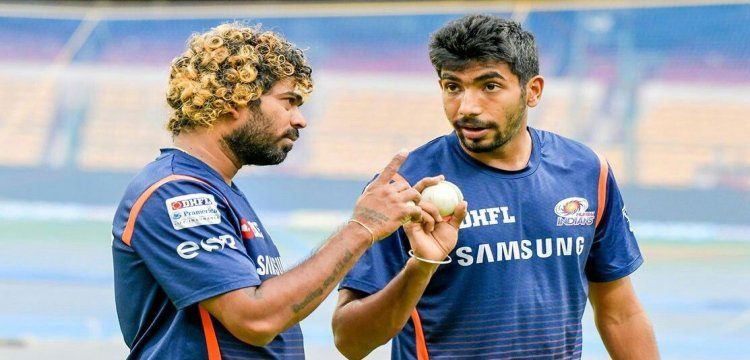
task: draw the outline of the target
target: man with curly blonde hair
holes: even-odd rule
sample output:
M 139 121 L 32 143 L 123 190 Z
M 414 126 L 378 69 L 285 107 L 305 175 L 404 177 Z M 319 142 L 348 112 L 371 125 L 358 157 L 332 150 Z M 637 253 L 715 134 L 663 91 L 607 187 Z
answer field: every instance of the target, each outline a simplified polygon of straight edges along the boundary
M 172 62 L 167 99 L 173 111 L 166 128 L 173 134 L 174 148 L 163 149 L 161 155 L 141 171 L 128 187 L 116 213 L 113 225 L 113 247 L 116 304 L 121 328 L 132 359 L 305 358 L 299 322 L 311 313 L 368 248 L 397 229 L 410 218 L 416 241 L 454 240 L 467 205 L 460 204 L 452 221 L 443 221 L 434 206 L 419 203 L 419 190 L 440 180 L 439 176 L 424 179 L 413 187 L 390 181 L 407 155 L 399 152 L 357 201 L 351 218 L 308 259 L 290 271 L 284 271 L 279 252 L 248 201 L 231 180 L 243 165 L 273 165 L 283 161 L 306 124 L 299 108 L 312 89 L 311 70 L 301 50 L 274 33 L 234 23 L 222 25 L 189 39 L 187 51 Z

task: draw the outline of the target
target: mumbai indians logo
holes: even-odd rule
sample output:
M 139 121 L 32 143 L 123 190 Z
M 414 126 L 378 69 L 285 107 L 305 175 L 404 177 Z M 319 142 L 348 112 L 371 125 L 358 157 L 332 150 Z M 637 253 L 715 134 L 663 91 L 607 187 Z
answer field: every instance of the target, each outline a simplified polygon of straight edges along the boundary
M 585 198 L 577 197 L 570 197 L 572 198 L 567 198 L 558 202 L 553 211 L 558 215 L 557 222 L 557 226 L 593 225 L 595 217 L 594 212 L 586 211 L 588 209 L 589 203 Z

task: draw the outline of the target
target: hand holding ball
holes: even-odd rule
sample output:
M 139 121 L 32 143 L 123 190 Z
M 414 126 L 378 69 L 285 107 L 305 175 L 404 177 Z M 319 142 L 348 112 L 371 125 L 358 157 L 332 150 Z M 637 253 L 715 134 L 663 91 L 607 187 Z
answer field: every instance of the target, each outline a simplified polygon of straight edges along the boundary
M 415 211 L 419 208 L 423 216 L 419 224 L 403 225 L 412 249 L 407 254 L 423 263 L 436 264 L 446 264 L 452 262 L 449 254 L 457 243 L 458 230 L 466 214 L 466 207 L 463 194 L 457 186 L 445 180 L 443 175 L 423 179 L 414 186 L 415 191 L 421 189 L 420 206 L 416 209 L 409 209 Z M 459 213 L 454 213 L 457 207 Z M 412 196 L 417 195 L 412 192 Z
M 463 201 L 464 198 L 462 193 L 456 185 L 447 181 L 443 181 L 435 185 L 426 188 L 421 192 L 422 196 L 421 201 L 426 201 L 436 206 L 438 209 L 441 216 L 447 216 L 452 215 L 456 206 Z

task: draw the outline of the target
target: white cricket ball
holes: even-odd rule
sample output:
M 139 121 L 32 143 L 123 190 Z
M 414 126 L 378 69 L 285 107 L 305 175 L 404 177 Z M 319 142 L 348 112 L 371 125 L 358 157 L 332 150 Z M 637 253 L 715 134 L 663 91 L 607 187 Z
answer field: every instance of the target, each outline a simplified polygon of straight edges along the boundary
M 424 189 L 421 194 L 422 195 L 421 200 L 429 202 L 437 207 L 441 216 L 445 216 L 452 215 L 456 206 L 464 199 L 463 195 L 459 188 L 453 183 L 447 181 L 443 181 L 435 185 L 430 186 Z

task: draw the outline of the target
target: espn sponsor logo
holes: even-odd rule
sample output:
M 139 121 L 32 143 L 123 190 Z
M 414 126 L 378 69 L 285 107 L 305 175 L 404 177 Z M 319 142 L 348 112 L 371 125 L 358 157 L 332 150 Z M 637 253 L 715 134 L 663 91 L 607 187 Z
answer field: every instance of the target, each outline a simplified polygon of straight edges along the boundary
M 170 198 L 166 200 L 166 205 L 171 222 L 174 229 L 179 230 L 204 225 L 219 224 L 221 221 L 221 216 L 213 194 L 197 193 Z
M 186 241 L 179 244 L 176 248 L 178 255 L 184 259 L 189 260 L 198 256 L 201 249 L 202 250 L 207 252 L 220 251 L 227 247 L 237 250 L 236 239 L 230 235 L 221 235 L 202 240 L 198 243 L 191 241 Z

